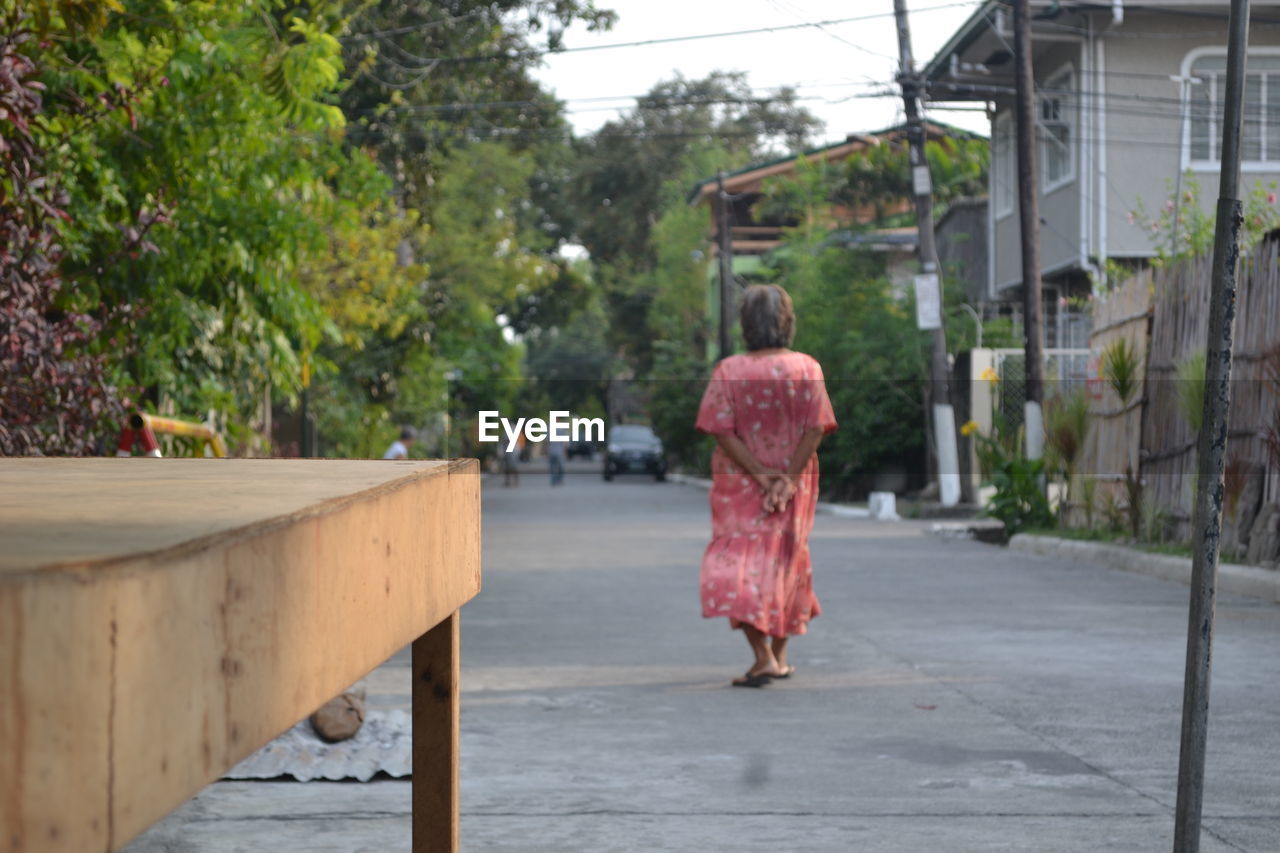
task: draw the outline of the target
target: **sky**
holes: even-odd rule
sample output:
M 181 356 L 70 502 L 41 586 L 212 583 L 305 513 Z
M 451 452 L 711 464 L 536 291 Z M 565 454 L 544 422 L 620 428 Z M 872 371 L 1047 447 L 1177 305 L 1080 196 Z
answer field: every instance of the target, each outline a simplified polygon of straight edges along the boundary
M 826 129 L 816 142 L 838 141 L 853 132 L 878 130 L 902 121 L 902 102 L 893 84 L 898 65 L 897 36 L 891 0 L 596 0 L 596 6 L 615 10 L 620 18 L 611 31 L 592 34 L 580 25 L 570 29 L 563 40 L 568 49 L 675 37 L 740 31 L 855 18 L 862 20 L 762 33 L 550 55 L 534 75 L 565 102 L 577 134 L 590 133 L 634 104 L 634 98 L 678 74 L 694 80 L 715 71 L 744 71 L 756 95 L 767 95 L 781 86 L 795 86 L 802 104 L 826 123 Z M 907 0 L 916 67 L 930 60 L 980 3 L 976 0 Z M 989 130 L 984 112 L 935 112 L 929 117 L 985 134 Z

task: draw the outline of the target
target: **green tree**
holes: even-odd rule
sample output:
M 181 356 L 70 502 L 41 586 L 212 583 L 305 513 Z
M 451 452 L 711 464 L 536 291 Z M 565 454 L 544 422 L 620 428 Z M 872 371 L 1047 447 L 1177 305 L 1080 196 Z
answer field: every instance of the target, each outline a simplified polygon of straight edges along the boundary
M 325 455 L 368 457 L 379 454 L 391 438 L 389 434 L 403 424 L 423 425 L 429 413 L 443 410 L 444 380 L 439 370 L 432 369 L 428 311 L 421 298 L 428 276 L 427 266 L 414 260 L 411 245 L 422 237 L 423 227 L 414 212 L 397 212 L 384 202 L 353 221 L 335 225 L 329 234 L 328 252 L 311 257 L 301 270 L 301 280 L 316 299 L 327 320 L 322 336 L 307 343 L 314 379 L 313 394 L 321 452 Z
M 883 220 L 889 210 L 912 197 L 912 182 L 908 148 L 904 142 L 878 145 L 855 154 L 845 161 L 842 172 L 832 186 L 830 200 L 834 203 L 856 208 L 871 206 L 877 211 L 876 220 Z M 951 137 L 927 141 L 925 148 L 933 185 L 934 203 L 940 207 L 958 197 L 983 195 L 986 191 L 989 148 L 987 140 L 962 137 Z
M 874 210 L 873 222 L 888 224 L 886 219 L 912 197 L 912 182 L 908 150 L 905 144 L 889 142 L 871 147 L 853 154 L 838 164 L 799 159 L 796 175 L 772 179 L 765 184 L 764 212 L 774 217 L 812 223 L 820 215 L 829 221 L 833 204 L 856 210 L 867 208 Z M 959 137 L 930 140 L 925 146 L 934 188 L 934 201 L 940 207 L 960 197 L 984 195 L 986 191 L 989 147 L 987 140 Z
M 527 371 L 534 383 L 545 391 L 545 398 L 551 408 L 571 411 L 580 416 L 605 416 L 607 386 L 613 365 L 613 354 L 606 339 L 607 323 L 601 301 L 597 295 L 561 325 L 540 330 L 538 335 L 528 340 Z
M 476 139 L 510 139 L 520 148 L 533 147 L 547 130 L 567 136 L 559 104 L 542 90 L 530 72 L 543 52 L 561 47 L 563 32 L 573 22 L 584 21 L 590 30 L 608 29 L 616 19 L 615 13 L 598 9 L 591 0 L 455 0 L 449 4 L 419 0 L 364 0 L 358 4 L 342 44 L 352 79 L 341 98 L 342 111 L 353 120 L 349 132 L 353 144 L 374 150 L 410 206 L 415 206 L 429 190 L 431 181 L 451 149 Z
M 397 205 L 419 213 L 426 229 L 409 241 L 414 256 L 431 269 L 418 297 L 425 312 L 422 328 L 378 343 L 379 366 L 369 376 L 385 376 L 396 384 L 378 407 L 360 414 L 391 426 L 388 414 L 414 424 L 431 417 L 430 407 L 442 405 L 444 375 L 461 375 L 453 385 L 455 408 L 504 408 L 527 390 L 521 386 L 523 341 L 546 343 L 587 304 L 591 286 L 555 253 L 571 230 L 572 213 L 562 192 L 573 158 L 561 105 L 541 89 L 530 73 L 542 50 L 558 48 L 564 27 L 581 20 L 593 29 L 608 28 L 616 17 L 586 0 L 510 0 L 443 4 L 400 0 L 359 3 L 342 43 L 352 80 L 341 95 L 349 144 L 372 151 L 393 181 Z M 423 392 L 409 394 L 408 365 Z
M 574 161 L 561 108 L 529 76 L 541 50 L 558 46 L 562 29 L 576 20 L 606 28 L 614 17 L 586 0 L 511 0 L 441 4 L 403 0 L 243 0 L 227 3 L 156 0 L 52 0 L 32 4 L 42 32 L 38 60 L 48 102 L 34 139 L 58 180 L 68 221 L 52 227 L 63 251 L 59 271 L 75 284 L 58 292 L 55 310 L 89 330 L 87 350 L 100 353 L 117 383 L 143 387 L 147 405 L 195 418 L 214 410 L 244 446 L 257 446 L 264 392 L 289 403 L 309 371 L 325 453 L 369 455 L 395 423 L 431 423 L 446 407 L 446 376 L 461 370 L 457 399 L 492 409 L 521 374 L 522 339 L 570 324 L 591 300 L 592 285 L 556 257 L 574 216 L 562 189 Z M 502 142 L 476 142 L 496 127 Z M 0 11 L 14 13 L 13 0 L 0 0 Z
M 0 455 L 91 454 L 106 431 L 121 428 L 124 399 L 110 381 L 110 366 L 105 354 L 92 351 L 101 322 L 93 317 L 61 309 L 59 302 L 68 283 L 59 273 L 62 251 L 58 225 L 68 218 L 63 195 L 45 172 L 46 154 L 32 129 L 43 117 L 43 98 L 33 59 L 35 36 L 26 19 L 10 10 L 0 19 L 5 29 L 0 35 L 0 169 L 0 306 L 0 444 Z
M 709 457 L 709 441 L 694 429 L 695 414 L 709 373 L 706 356 L 709 334 L 706 309 L 709 260 L 705 256 L 705 210 L 684 205 L 682 198 L 667 208 L 653 228 L 656 262 L 654 270 L 645 277 L 653 291 L 645 326 L 651 333 L 647 357 L 649 365 L 647 370 L 651 417 L 656 431 L 661 435 L 672 462 L 698 470 L 706 470 Z
M 299 349 L 323 327 L 323 312 L 299 281 L 299 268 L 306 258 L 325 249 L 328 224 L 354 215 L 386 188 L 372 159 L 342 145 L 342 114 L 325 101 L 339 83 L 340 47 L 333 34 L 341 25 L 336 4 L 316 3 L 305 19 L 276 3 L 176 3 L 136 0 L 92 36 L 69 32 L 48 41 L 41 74 L 55 108 L 42 130 L 73 215 L 65 230 L 65 273 L 78 283 L 70 302 L 75 309 L 120 318 L 107 328 L 112 341 L 133 341 L 133 352 L 116 366 L 121 377 L 146 389 L 149 402 L 191 417 L 220 410 L 232 435 L 248 442 L 267 387 L 296 391 L 300 376 Z M 120 101 L 122 108 L 84 120 L 72 108 L 104 99 Z M 138 249 L 121 259 L 118 222 Z
M 770 98 L 755 97 L 743 73 L 714 72 L 706 78 L 691 81 L 679 76 L 659 84 L 637 102 L 635 109 L 621 118 L 608 123 L 581 143 L 574 191 L 579 210 L 577 239 L 586 247 L 596 262 L 643 270 L 653 267 L 655 244 L 650 240 L 652 227 L 672 200 L 666 188 L 669 179 L 694 175 L 693 181 L 721 169 L 733 169 L 776 152 L 803 147 L 820 124 L 808 111 L 796 105 L 794 90 L 785 89 Z
M 883 259 L 870 252 L 831 246 L 800 250 L 779 265 L 777 281 L 792 293 L 797 315 L 796 348 L 814 356 L 823 367 L 831 400 L 840 420 L 840 429 L 822 443 L 820 451 L 824 473 L 824 488 L 845 498 L 866 490 L 871 476 L 886 469 L 918 470 L 923 454 L 922 378 L 925 374 L 925 355 L 920 333 L 916 330 L 913 303 L 895 289 L 886 274 Z

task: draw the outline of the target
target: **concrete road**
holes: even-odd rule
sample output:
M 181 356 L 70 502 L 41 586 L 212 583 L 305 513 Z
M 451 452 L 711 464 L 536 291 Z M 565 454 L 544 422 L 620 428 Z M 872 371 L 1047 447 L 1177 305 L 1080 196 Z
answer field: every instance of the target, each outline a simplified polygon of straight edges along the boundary
M 564 487 L 551 489 L 540 467 L 529 466 L 515 490 L 489 479 L 485 488 L 485 588 L 463 612 L 462 847 L 476 851 L 1071 851 L 1169 851 L 1172 843 L 1187 589 L 1151 578 L 927 536 L 917 523 L 882 524 L 820 516 L 811 542 L 823 614 L 793 646 L 796 677 L 755 691 L 728 686 L 749 662 L 745 641 L 722 622 L 700 619 L 696 568 L 709 531 L 705 491 L 636 476 L 603 483 L 594 465 L 575 463 Z M 1280 606 L 1230 598 L 1219 605 L 1203 850 L 1275 852 L 1280 840 Z M 367 783 L 216 783 L 129 848 L 130 853 L 229 851 L 408 851 L 408 782 Z M 409 672 L 402 654 L 371 676 L 374 707 L 408 707 Z

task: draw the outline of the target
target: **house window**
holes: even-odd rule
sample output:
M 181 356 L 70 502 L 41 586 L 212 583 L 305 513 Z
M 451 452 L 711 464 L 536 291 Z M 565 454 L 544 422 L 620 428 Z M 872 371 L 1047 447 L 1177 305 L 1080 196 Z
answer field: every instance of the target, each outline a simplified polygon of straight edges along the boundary
M 992 196 L 995 201 L 995 213 L 997 217 L 1004 217 L 1013 213 L 1014 203 L 1016 156 L 1014 146 L 1013 122 L 1009 113 L 1005 112 L 997 115 L 994 122 L 991 154 L 993 163 L 991 168 Z
M 1043 191 L 1048 192 L 1070 182 L 1074 177 L 1074 163 L 1072 142 L 1075 111 L 1072 100 L 1074 92 L 1074 78 L 1071 72 L 1067 71 L 1052 78 L 1043 86 L 1039 94 L 1038 133 L 1040 144 L 1039 150 Z
M 1244 168 L 1280 163 L 1280 55 L 1259 53 L 1259 49 L 1250 48 L 1245 80 L 1241 154 Z M 1183 64 L 1190 79 L 1187 115 L 1186 160 L 1188 165 L 1217 169 L 1221 158 L 1222 119 L 1224 111 L 1226 80 L 1226 57 L 1224 52 L 1216 51 L 1202 55 L 1193 54 L 1189 65 Z

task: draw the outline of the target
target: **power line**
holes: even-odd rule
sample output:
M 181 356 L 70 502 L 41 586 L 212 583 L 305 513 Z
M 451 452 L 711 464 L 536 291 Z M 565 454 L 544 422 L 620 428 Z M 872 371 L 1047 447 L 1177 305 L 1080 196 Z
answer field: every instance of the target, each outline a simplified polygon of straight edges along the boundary
M 504 110 L 514 110 L 536 114 L 558 113 L 570 115 L 598 112 L 624 111 L 624 105 L 603 105 L 563 108 L 560 104 L 536 101 L 507 101 L 445 104 L 408 104 L 348 111 L 347 115 L 382 115 L 393 119 L 398 115 L 433 115 L 446 116 L 464 113 L 473 114 Z M 737 104 L 762 105 L 772 103 L 819 102 L 836 104 L 859 100 L 893 99 L 899 96 L 889 91 L 859 93 L 835 99 L 813 96 L 790 98 L 751 98 L 689 99 L 665 102 L 655 106 L 662 107 Z M 1143 109 L 1140 104 L 1125 107 L 1125 116 L 1182 124 L 1183 117 L 1155 105 L 1151 108 Z M 946 101 L 928 103 L 929 111 L 957 113 L 963 112 L 988 113 L 987 107 L 971 106 L 955 106 Z M 1107 140 L 1174 148 L 1182 146 L 1180 141 L 1155 138 L 1145 140 L 1125 139 L 1110 135 Z M 1265 105 L 1261 102 L 1252 102 L 1245 108 L 1257 115 Z M 1078 134 L 1074 138 L 1081 141 L 1098 141 Z M 582 99 L 609 102 L 612 98 Z
M 351 115 L 363 115 L 397 113 L 432 113 L 481 112 L 489 110 L 519 110 L 558 111 L 568 114 L 605 111 L 622 111 L 626 105 L 606 105 L 615 102 L 648 100 L 642 107 L 653 109 L 687 106 L 716 105 L 762 105 L 774 103 L 820 102 L 828 104 L 838 104 L 856 100 L 896 99 L 901 96 L 887 88 L 876 91 L 863 91 L 837 98 L 793 95 L 704 98 L 677 98 L 653 100 L 651 95 L 625 95 L 553 100 L 525 100 L 415 104 L 392 104 L 347 111 Z M 1184 121 L 1184 116 L 1167 109 L 1161 109 L 1163 105 L 1180 106 L 1178 99 L 1144 95 L 1069 89 L 1042 89 L 1041 94 L 1076 96 L 1092 95 L 1113 102 L 1126 102 L 1125 116 L 1180 122 Z M 974 90 L 992 96 L 1012 94 L 1012 88 L 1004 86 L 942 83 L 938 87 Z M 987 112 L 987 107 L 967 107 L 947 106 L 952 102 L 945 98 L 929 102 L 929 110 L 954 112 Z M 1271 105 L 1264 101 L 1246 101 L 1245 108 L 1251 114 L 1256 116 Z M 1187 114 L 1186 119 L 1213 117 L 1208 111 L 1196 110 Z M 582 107 L 563 107 L 567 103 L 596 104 Z
M 819 24 L 818 29 L 824 34 L 833 39 L 872 57 L 888 60 L 892 62 L 896 61 L 895 57 L 874 51 L 848 40 Z M 803 15 L 796 10 L 785 6 L 777 0 L 769 0 L 770 4 L 775 8 L 788 14 L 797 19 L 803 20 Z
M 339 37 L 339 41 L 352 40 L 364 37 L 373 37 L 390 36 L 422 31 L 441 26 L 451 26 L 455 23 L 470 19 L 490 12 L 490 8 L 484 7 L 462 15 L 447 18 L 436 21 L 428 21 L 418 24 L 380 30 L 355 32 Z
M 1107 39 L 1173 40 L 1203 40 L 1205 35 L 1201 28 L 1178 32 L 1161 32 L 1133 30 L 1124 27 L 1107 31 Z M 1161 8 L 1160 14 L 1172 17 L 1177 16 L 1221 23 L 1225 25 L 1227 17 L 1221 13 Z M 1045 28 L 1080 34 L 1089 34 L 1089 28 L 1053 21 L 1041 21 L 1036 24 Z M 1280 19 L 1251 19 L 1250 28 L 1268 30 L 1280 27 Z
M 772 96 L 662 98 L 656 99 L 651 95 L 628 95 L 575 98 L 551 101 L 545 100 L 525 100 L 386 105 L 348 111 L 352 114 L 378 114 L 390 112 L 439 112 L 520 109 L 561 110 L 567 113 L 618 110 L 623 106 L 594 106 L 564 109 L 564 103 L 586 103 L 597 104 L 633 100 L 638 102 L 644 101 L 643 107 L 654 109 L 683 106 L 720 105 L 759 105 L 805 101 L 818 101 L 833 104 L 861 97 L 879 97 L 880 93 L 864 93 L 838 98 L 830 98 L 816 95 L 804 96 L 779 94 Z
M 1092 69 L 1087 76 L 1099 76 L 1107 78 L 1129 78 L 1166 81 L 1170 81 L 1170 73 L 1123 71 L 1108 69 L 1101 72 Z M 987 70 L 993 80 L 1000 79 L 1000 74 Z M 957 83 L 965 81 L 948 81 L 953 83 Z
M 593 51 L 650 46 L 720 38 L 781 32 L 809 28 L 821 29 L 826 26 L 866 21 L 893 16 L 893 12 L 886 12 L 836 19 L 740 30 L 669 37 L 617 43 L 548 49 L 531 49 L 501 53 L 478 54 L 471 56 L 431 57 L 414 57 L 417 61 L 428 63 L 459 64 L 490 61 L 540 58 L 544 56 Z M 917 9 L 916 14 L 953 8 L 974 6 L 982 0 L 963 0 Z
M 1141 94 L 1079 88 L 1052 88 L 1037 85 L 1037 93 L 1041 95 L 1076 96 L 1086 96 L 1110 100 L 1171 106 L 1180 108 L 1184 105 L 1179 97 Z M 1014 87 L 1010 84 L 939 80 L 927 82 L 927 86 L 936 101 L 940 95 L 945 100 L 945 92 L 937 90 L 949 90 L 957 95 L 967 95 L 983 96 L 982 100 L 994 100 L 996 96 L 1014 95 Z M 1245 101 L 1246 107 L 1266 107 L 1265 101 Z M 1189 104 L 1187 109 L 1196 110 L 1195 104 Z M 1170 115 L 1178 117 L 1169 113 L 1154 113 L 1158 115 Z
M 566 104 L 601 104 L 630 101 L 648 108 L 697 105 L 730 104 L 761 104 L 797 101 L 821 101 L 831 105 L 861 99 L 900 98 L 899 94 L 891 89 L 892 81 L 869 81 L 823 84 L 797 84 L 793 86 L 759 87 L 760 91 L 776 89 L 881 87 L 873 91 L 860 91 L 840 97 L 789 94 L 712 97 L 708 98 L 678 97 L 665 98 L 647 94 L 627 94 L 542 100 L 521 100 L 435 103 L 421 104 L 387 104 L 354 111 L 360 113 L 376 113 L 391 111 L 433 112 L 528 108 L 554 109 Z M 1182 102 L 1178 97 L 1073 88 L 1039 87 L 1040 94 L 1074 97 L 1088 96 L 1137 105 L 1126 114 L 1181 120 L 1181 115 L 1174 111 L 1158 109 L 1163 105 L 1181 108 Z M 931 84 L 934 97 L 930 108 L 954 111 L 986 111 L 986 108 L 957 108 L 941 106 L 950 102 L 940 90 L 951 90 L 958 93 L 985 96 L 984 101 L 1015 93 L 1012 86 L 995 83 L 936 81 Z M 1246 107 L 1260 109 L 1269 105 L 1266 101 L 1245 101 Z M 579 112 L 622 107 L 567 108 L 566 112 Z M 1140 109 L 1144 104 L 1155 109 Z M 1195 104 L 1188 108 L 1196 111 Z

